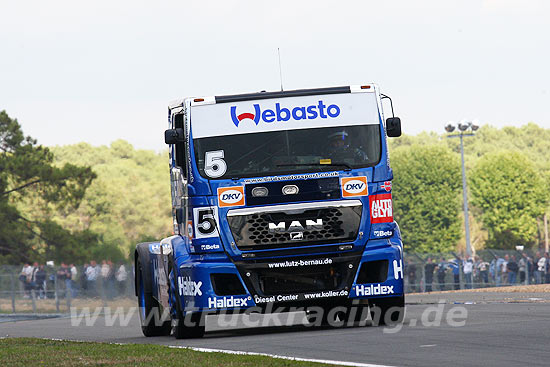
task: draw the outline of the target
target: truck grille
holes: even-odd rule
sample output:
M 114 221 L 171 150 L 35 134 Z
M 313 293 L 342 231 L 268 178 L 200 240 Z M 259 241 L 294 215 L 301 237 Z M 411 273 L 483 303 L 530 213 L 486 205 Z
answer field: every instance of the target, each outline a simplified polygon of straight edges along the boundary
M 352 241 L 356 238 L 361 218 L 362 205 L 359 200 L 343 200 L 339 201 L 280 205 L 258 208 L 235 209 L 228 212 L 228 221 L 237 247 L 243 251 L 270 249 L 282 247 L 295 247 L 331 243 L 347 242 Z
M 362 253 L 362 251 L 345 254 L 335 254 L 327 258 L 311 257 L 299 257 L 272 259 L 237 261 L 235 263 L 249 291 L 254 295 L 267 296 L 323 291 L 349 289 L 356 274 Z M 317 261 L 316 265 L 311 263 Z M 297 266 L 296 263 L 303 263 Z
M 294 269 L 263 269 L 258 271 L 258 279 L 261 292 L 265 295 L 274 295 L 317 291 L 343 288 L 343 282 L 347 273 L 347 268 L 340 263 L 335 265 L 323 265 L 309 269 L 304 269 L 300 268 Z

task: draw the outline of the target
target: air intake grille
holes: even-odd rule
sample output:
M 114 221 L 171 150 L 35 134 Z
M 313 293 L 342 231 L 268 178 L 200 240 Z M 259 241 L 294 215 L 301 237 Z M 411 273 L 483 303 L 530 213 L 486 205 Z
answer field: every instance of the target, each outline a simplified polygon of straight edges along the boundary
M 330 206 L 314 208 L 295 209 L 299 204 L 278 206 L 259 209 L 255 212 L 248 210 L 241 215 L 236 211 L 228 216 L 228 221 L 237 246 L 240 250 L 251 250 L 302 246 L 306 245 L 345 242 L 351 241 L 356 238 L 360 222 L 362 206 L 360 201 L 353 201 L 354 205 L 341 201 L 346 206 L 339 206 L 334 203 Z
M 261 292 L 265 295 L 272 295 L 307 292 L 336 289 L 343 288 L 343 282 L 348 272 L 346 264 L 336 264 L 334 265 L 322 265 L 317 267 L 307 268 L 268 269 L 263 269 L 258 271 L 258 278 Z

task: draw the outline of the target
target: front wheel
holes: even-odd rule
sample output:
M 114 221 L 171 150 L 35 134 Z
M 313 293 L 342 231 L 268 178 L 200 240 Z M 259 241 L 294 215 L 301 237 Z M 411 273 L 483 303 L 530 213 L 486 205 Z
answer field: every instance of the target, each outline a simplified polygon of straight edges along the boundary
M 184 312 L 182 307 L 180 295 L 176 291 L 175 298 L 175 312 L 176 316 L 175 323 L 173 330 L 173 334 L 176 339 L 195 338 L 200 338 L 204 336 L 205 330 L 205 317 L 206 315 L 201 312 L 197 312 L 189 313 L 184 316 Z M 173 257 L 170 257 L 170 263 L 169 261 L 170 271 L 172 274 L 172 278 L 175 282 L 178 277 Z M 177 289 L 177 284 L 175 284 L 173 289 Z
M 174 327 L 174 335 L 176 339 L 195 338 L 200 338 L 204 336 L 205 330 L 205 318 L 201 312 L 195 312 L 182 317 L 182 313 L 178 311 L 178 318 Z
M 171 329 L 171 320 L 164 320 L 160 310 L 159 303 L 153 297 L 151 292 L 147 292 L 145 285 L 144 266 L 138 258 L 138 262 L 136 266 L 136 273 L 138 289 L 138 302 L 142 333 L 147 337 L 158 336 L 163 336 L 170 335 Z

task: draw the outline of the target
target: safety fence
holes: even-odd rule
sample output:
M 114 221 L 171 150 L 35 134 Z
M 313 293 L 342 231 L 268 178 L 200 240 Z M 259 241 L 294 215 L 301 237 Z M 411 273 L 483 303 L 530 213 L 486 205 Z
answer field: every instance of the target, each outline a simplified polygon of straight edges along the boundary
M 456 253 L 435 254 L 406 252 L 404 256 L 405 260 L 404 267 L 405 289 L 407 293 L 480 288 L 506 286 L 513 285 L 550 283 L 550 260 L 543 251 L 523 250 L 482 250 L 476 252 L 474 256 L 469 257 Z
M 121 264 L 116 266 L 104 268 L 103 273 L 99 265 L 90 270 L 88 266 L 75 266 L 71 273 L 71 267 L 63 268 L 48 266 L 35 267 L 31 266 L 31 270 L 18 266 L 0 266 L 0 314 L 13 313 L 67 313 L 73 307 L 134 306 L 135 301 L 134 290 L 134 270 L 132 264 Z

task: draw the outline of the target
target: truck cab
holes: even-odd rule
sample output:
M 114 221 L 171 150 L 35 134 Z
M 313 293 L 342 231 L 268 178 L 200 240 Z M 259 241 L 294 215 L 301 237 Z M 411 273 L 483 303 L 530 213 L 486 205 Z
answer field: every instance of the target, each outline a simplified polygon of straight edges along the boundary
M 267 313 L 275 309 L 302 308 L 307 311 L 315 307 L 321 310 L 320 320 L 327 324 L 331 309 L 340 308 L 332 314 L 334 321 L 358 321 L 366 313 L 346 311 L 354 306 L 361 310 L 376 310 L 381 323 L 400 320 L 393 312 L 404 308 L 403 279 L 403 250 L 399 228 L 393 217 L 391 182 L 393 178 L 387 148 L 387 137 L 401 135 L 400 119 L 392 116 L 385 121 L 381 100 L 385 98 L 375 84 L 353 86 L 190 98 L 170 103 L 165 141 L 169 146 L 172 208 L 174 235 L 154 243 L 139 244 L 136 249 L 136 293 L 139 298 L 144 334 L 157 335 L 169 333 L 168 320 L 177 337 L 201 336 L 204 332 L 203 314 L 245 310 L 255 308 Z M 163 323 L 152 325 L 149 313 L 156 307 L 167 316 Z

